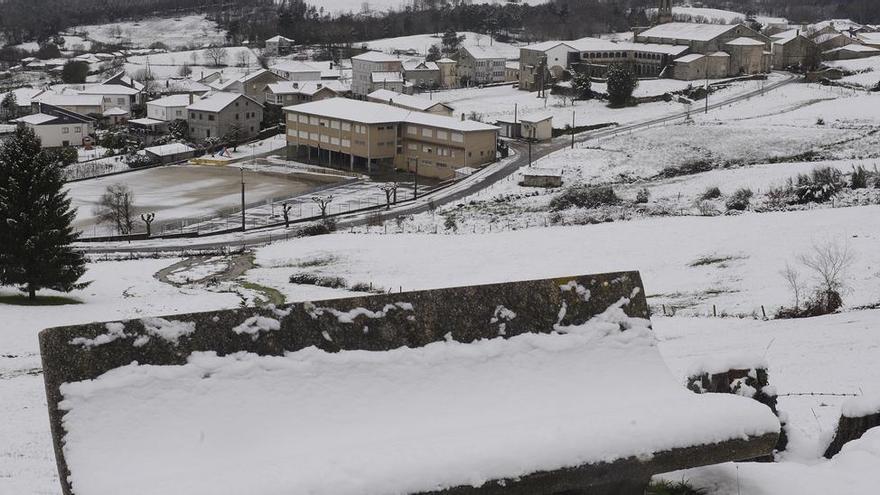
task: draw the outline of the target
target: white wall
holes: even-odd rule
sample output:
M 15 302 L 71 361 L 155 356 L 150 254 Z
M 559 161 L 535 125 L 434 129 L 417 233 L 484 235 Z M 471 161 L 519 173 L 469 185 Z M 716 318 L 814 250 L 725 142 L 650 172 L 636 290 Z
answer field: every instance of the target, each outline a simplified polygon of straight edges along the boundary
M 83 138 L 89 134 L 89 127 L 85 124 L 60 124 L 56 125 L 47 125 L 29 126 L 34 130 L 36 135 L 40 138 L 43 147 L 60 147 L 64 145 L 64 141 L 68 141 L 68 145 L 73 146 L 81 146 Z M 67 132 L 64 132 L 66 128 Z

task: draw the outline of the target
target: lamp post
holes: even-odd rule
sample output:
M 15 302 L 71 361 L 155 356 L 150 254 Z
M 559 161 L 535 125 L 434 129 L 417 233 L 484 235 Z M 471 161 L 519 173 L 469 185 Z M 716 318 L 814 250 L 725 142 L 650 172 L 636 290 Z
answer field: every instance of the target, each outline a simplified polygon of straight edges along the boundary
M 245 207 L 245 183 L 243 174 L 244 170 L 244 166 L 240 168 L 241 180 L 241 231 L 244 232 L 246 228 L 245 217 L 246 212 Z

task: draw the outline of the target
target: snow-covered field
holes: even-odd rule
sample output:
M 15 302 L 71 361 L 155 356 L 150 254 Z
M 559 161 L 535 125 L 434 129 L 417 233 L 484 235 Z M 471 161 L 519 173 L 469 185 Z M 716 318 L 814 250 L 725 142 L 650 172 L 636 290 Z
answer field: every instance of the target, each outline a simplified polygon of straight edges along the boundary
M 386 52 L 392 52 L 396 50 L 415 50 L 425 56 L 432 45 L 442 45 L 442 34 L 422 34 L 416 35 L 381 39 L 359 43 L 355 45 L 366 47 L 370 49 Z M 490 47 L 509 59 L 514 60 L 519 58 L 519 47 L 508 43 L 495 41 L 487 35 L 471 32 L 458 32 L 459 36 L 465 36 L 461 43 L 462 47 L 480 46 L 485 47 Z
M 225 32 L 218 28 L 217 24 L 207 19 L 202 15 L 188 15 L 174 18 L 153 18 L 136 21 L 82 26 L 77 26 L 77 32 L 85 35 L 90 39 L 105 43 L 120 43 L 127 42 L 137 48 L 145 48 L 156 42 L 160 42 L 171 48 L 184 48 L 192 45 L 201 46 L 212 44 L 222 44 L 225 40 Z
M 399 11 L 407 7 L 413 7 L 413 0 L 371 0 L 366 2 L 358 0 L 322 0 L 315 5 L 329 13 L 360 13 L 366 10 L 373 13 L 379 13 L 391 10 Z M 503 0 L 472 0 L 473 4 L 503 3 Z M 519 2 L 532 5 L 546 3 L 548 0 L 522 0 Z
M 825 65 L 856 73 L 851 75 L 843 77 L 840 81 L 868 88 L 873 88 L 876 84 L 880 83 L 880 56 L 875 56 L 862 59 L 845 60 L 825 62 Z

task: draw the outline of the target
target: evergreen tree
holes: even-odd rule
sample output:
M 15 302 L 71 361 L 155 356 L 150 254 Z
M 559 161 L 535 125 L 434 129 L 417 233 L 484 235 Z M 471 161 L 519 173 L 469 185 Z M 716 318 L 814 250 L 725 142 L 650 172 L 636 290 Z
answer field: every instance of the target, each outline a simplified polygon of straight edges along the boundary
M 0 115 L 5 119 L 9 120 L 14 119 L 17 115 L 18 108 L 17 101 L 15 93 L 10 91 L 4 97 L 0 103 Z
M 572 78 L 572 86 L 576 93 L 576 98 L 581 99 L 589 99 L 592 97 L 591 84 L 591 78 L 587 73 L 575 72 Z
M 438 45 L 434 44 L 429 49 L 425 60 L 428 62 L 433 62 L 442 58 L 442 53 Z
M 627 69 L 619 65 L 613 65 L 609 67 L 607 74 L 607 89 L 610 102 L 613 106 L 621 106 L 628 103 L 634 91 L 638 84 L 636 77 Z
M 77 282 L 85 272 L 84 255 L 74 250 L 71 245 L 79 237 L 71 225 L 75 217 L 70 200 L 63 190 L 64 182 L 60 165 L 50 154 L 41 149 L 40 141 L 30 129 L 18 128 L 13 138 L 0 147 L 0 284 L 16 286 L 28 293 L 29 299 L 34 299 L 38 290 L 46 288 L 66 292 L 86 286 Z
M 457 53 L 461 45 L 462 41 L 464 41 L 465 37 L 464 35 L 459 36 L 454 29 L 450 27 L 442 36 L 442 50 L 445 54 L 450 55 Z

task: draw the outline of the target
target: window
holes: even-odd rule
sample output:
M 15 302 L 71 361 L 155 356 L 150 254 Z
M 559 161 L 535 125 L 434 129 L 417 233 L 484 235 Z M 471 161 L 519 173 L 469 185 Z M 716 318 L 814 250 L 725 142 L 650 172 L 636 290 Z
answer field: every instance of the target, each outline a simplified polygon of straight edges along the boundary
M 427 146 L 423 146 L 422 150 L 424 153 L 428 153 L 428 154 L 432 153 L 432 148 L 431 148 Z
M 311 116 L 309 120 L 310 125 L 319 125 L 320 118 L 313 116 Z
M 341 125 L 341 129 L 344 131 L 350 131 L 351 129 L 351 124 L 347 122 L 342 122 Z
M 308 139 L 309 137 L 309 133 L 306 131 L 298 131 L 298 136 L 299 138 Z
M 211 114 L 208 115 L 208 120 L 210 121 L 214 121 L 215 119 L 215 115 Z
M 190 119 L 194 119 L 193 120 L 197 117 L 195 117 L 195 113 L 194 112 L 190 112 Z
M 239 120 L 239 115 L 237 112 L 234 116 L 235 120 Z
M 412 126 L 407 126 L 407 134 L 413 135 L 417 135 L 418 133 L 418 131 L 416 127 Z
M 351 143 L 350 144 L 350 140 L 346 139 L 342 139 L 341 142 L 342 147 L 350 147 Z
M 330 141 L 329 136 L 323 135 L 320 136 L 320 141 L 323 143 L 329 143 Z
M 436 133 L 436 138 L 440 140 L 446 140 L 448 139 L 448 135 L 447 131 L 438 130 Z
M 82 127 L 80 126 L 76 126 L 78 127 L 74 127 L 74 133 L 82 133 Z
M 124 98 L 117 98 L 117 103 L 120 105 L 125 105 L 126 101 L 126 99 Z
M 330 120 L 330 127 L 333 129 L 340 129 L 340 122 L 336 120 L 332 120 L 331 122 Z
M 317 133 L 309 133 L 309 139 L 314 141 L 318 141 L 319 138 Z
M 432 130 L 427 128 L 423 128 L 421 134 L 423 137 L 427 137 L 429 138 L 433 136 L 433 134 Z
M 204 115 L 203 113 L 199 113 L 198 115 L 198 119 L 201 120 L 203 120 Z
M 319 121 L 319 125 L 322 127 L 328 127 L 329 123 L 329 121 L 325 119 L 320 119 Z
M 451 138 L 453 142 L 458 142 L 460 143 L 464 141 L 463 136 L 463 134 L 459 133 L 451 133 Z
M 418 150 L 418 145 L 414 143 L 408 143 L 408 145 L 407 147 L 409 150 L 416 151 Z
M 301 123 L 307 124 L 309 121 L 308 115 L 300 114 L 298 116 L 298 122 Z
M 62 134 L 68 134 L 69 132 L 69 128 L 67 127 L 62 127 Z

